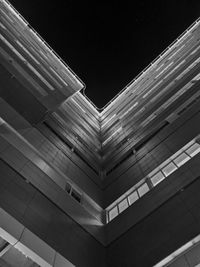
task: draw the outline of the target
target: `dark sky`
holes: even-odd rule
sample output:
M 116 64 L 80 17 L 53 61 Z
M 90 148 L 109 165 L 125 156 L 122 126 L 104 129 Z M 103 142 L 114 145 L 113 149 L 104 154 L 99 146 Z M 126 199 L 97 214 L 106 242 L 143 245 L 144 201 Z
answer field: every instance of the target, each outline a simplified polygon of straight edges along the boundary
M 86 85 L 85 93 L 98 107 L 102 107 L 109 101 L 122 89 L 176 38 L 200 16 L 200 0 L 165 0 L 155 1 L 151 0 L 143 1 L 116 1 L 99 1 L 53 0 L 10 0 L 11 4 L 19 11 L 32 26 L 63 59 L 82 80 Z

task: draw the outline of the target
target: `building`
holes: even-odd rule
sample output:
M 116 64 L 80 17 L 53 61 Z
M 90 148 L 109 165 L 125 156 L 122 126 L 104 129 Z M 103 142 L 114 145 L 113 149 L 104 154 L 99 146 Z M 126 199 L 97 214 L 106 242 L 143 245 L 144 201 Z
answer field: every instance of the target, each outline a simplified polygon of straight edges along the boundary
M 122 267 L 135 266 L 143 267 L 158 266 L 196 266 L 200 263 L 199 252 L 200 217 L 199 193 L 200 183 L 200 89 L 200 21 L 198 20 L 189 28 L 109 103 L 100 111 L 79 91 L 86 86 L 6 0 L 0 0 L 0 37 L 0 86 L 1 90 L 0 107 L 0 171 L 0 235 L 0 262 L 1 266 L 32 266 Z

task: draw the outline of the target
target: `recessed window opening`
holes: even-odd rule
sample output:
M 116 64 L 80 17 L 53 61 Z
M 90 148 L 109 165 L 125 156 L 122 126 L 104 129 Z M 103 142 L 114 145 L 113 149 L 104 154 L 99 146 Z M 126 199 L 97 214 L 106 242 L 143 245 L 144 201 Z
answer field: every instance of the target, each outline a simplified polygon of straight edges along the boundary
M 199 135 L 189 142 L 161 164 L 148 174 L 143 180 L 147 180 L 142 183 L 139 182 L 137 186 L 135 185 L 133 186 L 132 191 L 130 190 L 124 194 L 126 196 L 123 198 L 121 196 L 115 206 L 108 211 L 109 216 L 109 220 L 108 222 L 112 220 L 142 197 L 154 187 L 164 180 L 187 162 L 193 157 L 199 153 L 200 153 L 200 146 Z M 153 185 L 149 187 L 149 184 Z

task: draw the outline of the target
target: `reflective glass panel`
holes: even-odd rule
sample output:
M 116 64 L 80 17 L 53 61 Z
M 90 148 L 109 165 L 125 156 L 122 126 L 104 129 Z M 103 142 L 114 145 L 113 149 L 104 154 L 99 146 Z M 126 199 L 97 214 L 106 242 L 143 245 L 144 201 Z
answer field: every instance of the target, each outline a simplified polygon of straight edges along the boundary
M 140 197 L 147 193 L 149 190 L 149 188 L 147 184 L 145 183 L 140 187 L 138 188 L 138 192 Z
M 155 174 L 151 179 L 152 182 L 154 186 L 161 182 L 165 177 L 162 172 L 159 172 Z
M 181 166 L 189 160 L 190 160 L 190 158 L 187 154 L 183 153 L 181 154 L 173 160 L 175 164 L 179 167 Z
M 163 171 L 163 172 L 166 177 L 170 175 L 172 173 L 177 169 L 176 165 L 172 162 L 171 162 L 161 170 Z
M 136 200 L 137 202 L 138 197 L 139 199 L 137 192 L 138 191 L 135 191 L 128 196 L 129 205 L 132 205 Z
M 126 209 L 128 208 L 128 202 L 126 198 L 118 204 L 119 211 L 120 213 Z
M 196 143 L 193 144 L 193 145 L 186 150 L 186 154 L 187 153 L 192 157 L 199 153 L 200 151 L 200 145 Z
M 116 205 L 112 210 L 109 211 L 109 219 L 110 221 L 114 219 L 118 214 L 118 210 Z

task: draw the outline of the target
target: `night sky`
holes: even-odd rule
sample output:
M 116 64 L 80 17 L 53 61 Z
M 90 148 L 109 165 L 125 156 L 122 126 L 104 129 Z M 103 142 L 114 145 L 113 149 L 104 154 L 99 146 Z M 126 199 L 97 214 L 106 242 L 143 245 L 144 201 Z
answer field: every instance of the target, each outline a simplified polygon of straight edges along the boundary
M 70 67 L 82 80 L 86 85 L 85 93 L 99 108 L 102 107 L 116 95 L 121 90 L 141 71 L 187 28 L 191 24 L 200 16 L 200 0 L 165 0 L 155 1 L 151 0 L 145 1 L 97 1 L 53 0 L 10 0 L 10 2 L 25 18 L 30 24 L 64 60 Z

